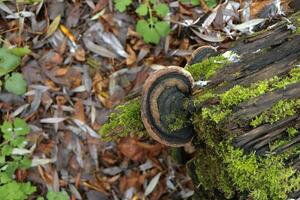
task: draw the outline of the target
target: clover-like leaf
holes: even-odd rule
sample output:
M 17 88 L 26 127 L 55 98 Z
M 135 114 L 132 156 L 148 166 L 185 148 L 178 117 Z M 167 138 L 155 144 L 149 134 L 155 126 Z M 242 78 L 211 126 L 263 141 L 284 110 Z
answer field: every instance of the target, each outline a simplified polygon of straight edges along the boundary
M 126 10 L 127 6 L 129 6 L 132 2 L 132 0 L 114 0 L 116 9 L 120 12 L 124 12 Z
M 157 44 L 159 42 L 160 38 L 159 34 L 157 32 L 150 21 L 143 20 L 139 20 L 136 26 L 136 29 L 139 34 L 143 37 L 144 41 L 148 43 L 152 43 Z
M 148 8 L 146 4 L 140 4 L 138 8 L 136 9 L 136 13 L 140 16 L 146 16 L 148 12 Z
M 11 53 L 8 49 L 4 48 L 0 48 L 0 77 L 7 74 L 15 69 L 19 66 L 21 62 L 21 58 L 18 56 Z
M 170 26 L 167 22 L 163 21 L 159 21 L 155 23 L 155 28 L 157 32 L 158 32 L 160 36 L 164 37 L 168 35 L 170 31 Z
M 27 83 L 25 79 L 24 79 L 22 74 L 20 73 L 12 73 L 11 77 L 8 78 L 5 82 L 5 89 L 9 92 L 19 95 L 22 95 L 26 92 L 27 88 Z
M 26 142 L 26 138 L 22 136 L 18 136 L 20 137 L 15 137 L 14 139 L 10 141 L 12 146 L 14 147 L 21 148 L 25 146 L 26 145 L 25 140 Z
M 4 145 L 2 149 L 1 150 L 1 155 L 6 156 L 10 155 L 12 152 L 13 148 L 12 147 L 8 145 Z
M 14 131 L 16 134 L 17 135 L 25 135 L 29 133 L 30 129 L 28 125 L 25 120 L 18 118 L 17 117 L 14 121 L 13 126 L 14 124 Z
M 205 2 L 209 8 L 213 8 L 217 6 L 217 1 L 215 0 L 205 0 Z
M 156 11 L 157 15 L 162 16 L 160 17 L 165 17 L 170 11 L 168 5 L 164 3 L 159 3 L 161 4 L 158 4 L 154 6 L 154 10 Z
M 58 200 L 56 199 L 63 200 L 67 200 L 69 199 L 68 194 L 64 191 L 60 192 L 56 192 L 49 190 L 51 191 L 48 191 L 47 195 L 47 199 L 50 200 Z
M 10 49 L 9 50 L 10 52 L 15 55 L 21 57 L 29 54 L 31 51 L 28 47 L 18 47 Z
M 1 128 L 1 132 L 4 134 L 3 137 L 5 140 L 11 140 L 13 137 L 13 127 L 11 123 L 6 121 L 2 124 Z

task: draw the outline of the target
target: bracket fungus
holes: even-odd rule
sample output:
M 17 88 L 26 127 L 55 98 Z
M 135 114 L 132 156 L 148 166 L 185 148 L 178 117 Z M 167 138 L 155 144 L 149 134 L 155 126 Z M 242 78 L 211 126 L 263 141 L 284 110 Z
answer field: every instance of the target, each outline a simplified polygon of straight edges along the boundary
M 180 67 L 171 66 L 157 71 L 150 76 L 145 82 L 142 94 L 142 105 L 141 114 L 144 125 L 151 137 L 163 144 L 176 147 L 182 146 L 191 141 L 194 135 L 194 127 L 188 119 L 191 117 L 191 113 L 185 104 L 189 103 L 192 92 L 194 81 L 190 73 Z M 181 124 L 173 129 L 170 126 L 172 123 Z M 182 119 L 181 123 L 178 123 L 177 119 Z

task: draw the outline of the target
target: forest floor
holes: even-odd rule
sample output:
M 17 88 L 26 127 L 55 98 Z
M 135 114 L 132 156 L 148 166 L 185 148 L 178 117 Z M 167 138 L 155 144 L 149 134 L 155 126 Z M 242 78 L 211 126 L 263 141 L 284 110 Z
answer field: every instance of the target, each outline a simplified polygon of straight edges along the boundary
M 232 42 L 244 35 L 255 31 L 255 26 L 266 23 L 275 23 L 291 11 L 289 1 L 284 1 L 280 7 L 276 7 L 271 0 L 255 0 L 250 4 L 231 1 L 218 5 L 215 0 L 185 1 L 145 1 L 139 5 L 139 1 L 121 0 L 70 0 L 66 1 L 54 0 L 28 0 L 0 1 L 0 132 L 0 200 L 23 199 L 86 199 L 90 200 L 109 199 L 185 199 L 193 195 L 193 185 L 184 167 L 176 163 L 171 156 L 171 149 L 146 137 L 127 136 L 113 141 L 104 141 L 98 132 L 107 120 L 114 107 L 139 94 L 146 78 L 156 70 L 170 65 L 183 66 L 190 62 L 198 48 L 204 45 L 211 45 L 224 50 L 228 49 Z

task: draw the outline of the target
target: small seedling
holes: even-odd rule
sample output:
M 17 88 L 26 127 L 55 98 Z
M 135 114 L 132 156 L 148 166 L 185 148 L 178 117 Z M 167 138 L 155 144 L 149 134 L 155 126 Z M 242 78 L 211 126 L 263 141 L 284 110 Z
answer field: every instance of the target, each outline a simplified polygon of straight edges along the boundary
M 23 200 L 27 199 L 29 195 L 36 191 L 36 187 L 32 186 L 30 182 L 22 183 L 14 181 L 14 174 L 17 169 L 24 169 L 29 168 L 31 163 L 29 159 L 25 156 L 15 155 L 12 154 L 14 148 L 23 148 L 26 144 L 26 136 L 30 131 L 29 127 L 25 121 L 17 117 L 13 122 L 5 121 L 0 127 L 0 141 L 3 141 L 0 145 L 0 200 Z

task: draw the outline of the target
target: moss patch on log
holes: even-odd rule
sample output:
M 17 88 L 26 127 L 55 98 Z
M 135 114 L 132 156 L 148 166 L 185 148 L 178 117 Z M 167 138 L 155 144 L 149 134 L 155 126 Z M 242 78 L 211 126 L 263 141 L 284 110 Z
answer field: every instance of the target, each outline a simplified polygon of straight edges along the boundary
M 141 118 L 140 109 L 141 105 L 140 104 L 140 99 L 135 99 L 125 103 L 127 104 L 120 105 L 116 107 L 114 112 L 110 114 L 109 119 L 109 121 L 103 125 L 99 131 L 100 134 L 104 140 L 108 141 L 115 140 L 121 137 L 127 136 L 131 134 L 133 134 L 144 135 L 144 131 L 143 133 L 144 127 Z
M 290 100 L 281 100 L 279 101 L 275 104 L 268 110 L 265 111 L 259 115 L 254 118 L 250 123 L 251 126 L 256 127 L 262 124 L 267 123 L 273 124 L 273 123 L 285 118 L 289 116 L 293 116 L 294 115 L 299 111 L 300 107 L 300 99 L 294 99 Z
M 230 63 L 230 61 L 222 55 L 218 55 L 220 56 L 215 56 L 207 58 L 200 62 L 195 64 L 186 66 L 185 69 L 190 72 L 195 80 L 198 80 L 203 77 L 203 80 L 205 77 L 206 81 L 208 79 L 215 74 L 217 70 L 221 68 Z
M 195 104 L 199 104 L 212 98 L 217 97 L 220 99 L 220 104 L 212 106 L 207 107 L 202 110 L 202 115 L 205 119 L 209 118 L 217 124 L 227 117 L 231 112 L 232 107 L 238 105 L 238 104 L 259 96 L 271 91 L 284 88 L 292 84 L 296 83 L 300 81 L 300 67 L 292 68 L 286 77 L 279 77 L 275 76 L 269 79 L 263 80 L 253 84 L 247 87 L 245 86 L 237 85 L 225 92 L 221 94 L 215 94 L 211 91 L 206 93 L 202 96 L 196 97 L 194 101 Z
M 212 193 L 217 190 L 223 193 L 225 198 L 232 198 L 237 191 L 240 195 L 244 194 L 244 197 L 257 200 L 280 199 L 287 199 L 287 195 L 291 192 L 296 191 L 300 189 L 300 173 L 291 167 L 285 167 L 284 160 L 289 154 L 289 153 L 278 155 L 257 156 L 254 152 L 246 155 L 241 149 L 235 149 L 229 141 L 216 144 L 214 148 L 207 148 L 199 151 L 194 162 L 196 169 L 196 173 L 198 181 L 198 187 L 204 188 L 207 193 Z

